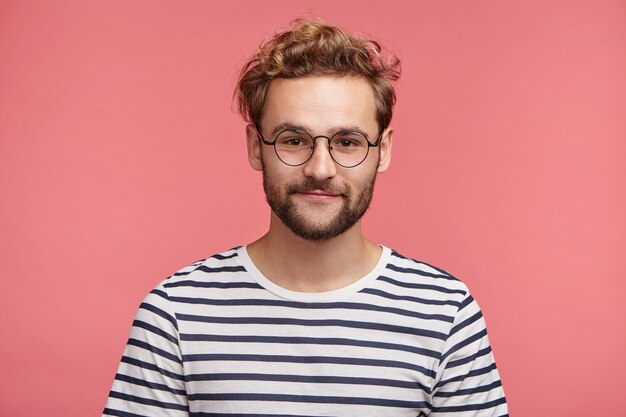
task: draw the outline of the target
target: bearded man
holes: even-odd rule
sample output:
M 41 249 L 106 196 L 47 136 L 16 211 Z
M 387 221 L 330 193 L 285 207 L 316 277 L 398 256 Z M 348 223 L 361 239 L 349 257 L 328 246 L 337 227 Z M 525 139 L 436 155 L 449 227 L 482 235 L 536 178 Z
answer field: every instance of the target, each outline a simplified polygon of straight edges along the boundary
M 395 96 L 392 84 L 399 76 L 399 60 L 385 57 L 378 44 L 319 21 L 298 20 L 293 27 L 264 43 L 242 71 L 235 91 L 241 113 L 246 121 L 247 154 L 252 168 L 261 171 L 271 217 L 268 232 L 256 241 L 213 256 L 182 269 L 156 287 L 140 306 L 103 415 L 126 417 L 145 416 L 493 416 L 508 416 L 506 402 L 480 310 L 464 284 L 441 269 L 404 257 L 385 246 L 371 242 L 361 233 L 361 220 L 371 200 L 376 176 L 389 168 L 393 133 L 390 125 Z

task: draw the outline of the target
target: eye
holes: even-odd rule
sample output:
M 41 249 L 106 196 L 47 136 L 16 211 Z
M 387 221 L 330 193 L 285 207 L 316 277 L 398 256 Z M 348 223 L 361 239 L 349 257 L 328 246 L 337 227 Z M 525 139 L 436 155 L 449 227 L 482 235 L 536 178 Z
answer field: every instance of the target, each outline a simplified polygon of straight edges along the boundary
M 312 146 L 312 139 L 305 133 L 298 131 L 287 130 L 279 134 L 276 140 L 276 144 L 282 148 L 297 149 L 304 148 Z
M 356 146 L 359 144 L 353 140 L 344 138 L 342 138 L 338 140 L 338 145 L 342 147 L 347 147 Z
M 300 138 L 296 137 L 292 137 L 290 138 L 285 138 L 282 142 L 284 143 L 283 144 L 291 146 L 300 146 L 304 145 L 304 141 Z
M 355 132 L 346 132 L 335 135 L 332 140 L 332 145 L 334 149 L 341 150 L 349 150 L 366 146 L 367 141 L 365 137 Z

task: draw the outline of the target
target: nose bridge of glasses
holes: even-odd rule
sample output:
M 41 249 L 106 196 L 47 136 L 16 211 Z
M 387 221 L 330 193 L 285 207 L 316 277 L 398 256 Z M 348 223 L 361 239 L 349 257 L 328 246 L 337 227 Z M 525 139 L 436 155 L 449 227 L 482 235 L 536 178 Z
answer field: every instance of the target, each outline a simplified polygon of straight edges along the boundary
M 312 137 L 314 144 L 317 142 L 317 139 L 322 138 L 327 139 L 329 146 L 332 138 L 324 135 L 319 135 L 317 136 Z
M 321 156 L 315 154 L 320 152 L 322 153 L 321 157 L 325 156 L 333 161 L 335 159 L 332 157 L 331 138 L 324 135 L 319 135 L 312 137 L 313 143 L 311 147 L 311 153 L 310 151 L 309 161 L 312 159 L 318 158 Z M 319 138 L 327 139 L 326 147 L 322 146 L 322 148 L 326 148 L 319 150 L 320 146 L 317 146 L 318 140 Z
M 310 153 L 305 165 L 305 174 L 322 180 L 333 176 L 337 173 L 336 162 L 331 152 L 330 138 L 323 135 L 312 137 L 313 141 Z M 320 138 L 324 138 L 328 140 L 320 142 L 328 142 L 324 145 L 315 147 Z
M 319 135 L 317 136 L 312 137 L 313 143 L 311 147 L 311 153 L 314 154 L 316 150 L 319 137 L 327 140 L 327 147 L 326 152 L 331 153 L 332 148 L 331 145 L 331 137 L 330 137 L 323 135 Z

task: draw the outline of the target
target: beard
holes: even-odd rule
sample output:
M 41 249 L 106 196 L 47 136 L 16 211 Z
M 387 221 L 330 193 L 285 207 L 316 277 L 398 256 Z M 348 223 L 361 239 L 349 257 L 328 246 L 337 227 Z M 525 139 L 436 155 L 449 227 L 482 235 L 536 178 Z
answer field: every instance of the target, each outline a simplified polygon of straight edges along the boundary
M 310 178 L 301 183 L 288 185 L 284 197 L 276 184 L 272 183 L 264 168 L 263 173 L 263 183 L 267 201 L 272 210 L 283 223 L 296 235 L 306 240 L 315 241 L 329 240 L 343 234 L 358 222 L 368 209 L 372 198 L 376 176 L 376 170 L 367 181 L 363 189 L 357 194 L 351 194 L 349 186 L 340 187 L 332 185 L 332 180 L 317 181 Z M 292 196 L 297 193 L 305 192 L 319 190 L 338 195 L 343 200 L 339 211 L 324 224 L 316 224 L 303 213 L 298 210 Z

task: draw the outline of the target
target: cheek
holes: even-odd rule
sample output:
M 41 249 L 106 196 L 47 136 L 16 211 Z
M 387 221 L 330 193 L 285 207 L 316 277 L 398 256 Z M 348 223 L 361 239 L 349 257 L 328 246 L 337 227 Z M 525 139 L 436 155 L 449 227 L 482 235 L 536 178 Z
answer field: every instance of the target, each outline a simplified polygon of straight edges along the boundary
M 289 181 L 289 179 L 285 172 L 279 169 L 283 167 L 277 167 L 270 162 L 265 162 L 263 165 L 263 177 L 264 185 L 266 189 L 271 189 L 275 194 L 283 196 L 282 195 L 286 194 L 286 190 L 293 181 Z
M 370 184 L 377 174 L 378 161 L 373 159 L 371 161 L 368 159 L 356 168 L 352 168 L 353 172 L 347 172 L 345 177 L 346 181 L 357 186 L 361 188 L 366 185 Z

